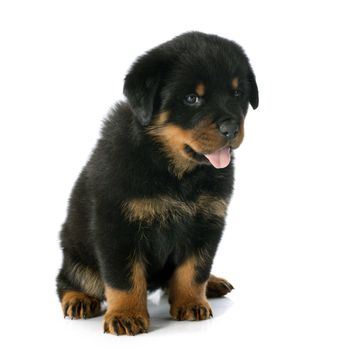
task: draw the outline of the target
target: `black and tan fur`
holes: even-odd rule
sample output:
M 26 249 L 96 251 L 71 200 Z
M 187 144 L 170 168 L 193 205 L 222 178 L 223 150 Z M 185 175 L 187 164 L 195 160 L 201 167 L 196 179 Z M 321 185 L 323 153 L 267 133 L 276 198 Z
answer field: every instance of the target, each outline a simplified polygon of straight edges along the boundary
M 63 251 L 63 263 L 57 278 L 57 289 L 64 315 L 73 319 L 99 316 L 102 301 L 107 300 L 107 310 L 104 317 L 104 329 L 107 333 L 132 335 L 147 332 L 150 322 L 147 306 L 147 291 L 163 287 L 169 293 L 170 315 L 177 320 L 204 320 L 213 316 L 207 297 L 223 296 L 233 288 L 226 280 L 210 275 L 211 267 L 224 227 L 227 210 L 233 187 L 233 151 L 241 144 L 244 134 L 244 120 L 250 103 L 255 109 L 258 105 L 258 91 L 254 74 L 243 50 L 234 42 L 212 35 L 194 32 L 184 34 L 149 51 L 135 62 L 125 79 L 124 92 L 127 101 L 118 103 L 105 122 L 100 140 L 74 186 L 70 200 L 68 214 L 61 232 L 61 243 Z M 223 166 L 215 166 L 209 155 L 219 154 L 222 149 L 231 151 L 224 156 L 230 162 Z

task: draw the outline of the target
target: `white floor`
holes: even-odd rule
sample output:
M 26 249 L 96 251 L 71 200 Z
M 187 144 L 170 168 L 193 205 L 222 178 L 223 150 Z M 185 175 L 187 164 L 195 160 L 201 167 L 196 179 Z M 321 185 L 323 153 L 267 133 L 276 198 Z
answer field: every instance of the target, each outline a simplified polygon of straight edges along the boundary
M 169 313 L 169 305 L 167 301 L 167 296 L 162 294 L 159 290 L 148 297 L 148 309 L 151 319 L 151 324 L 147 337 L 150 338 L 167 335 L 178 334 L 178 331 L 189 332 L 199 332 L 206 331 L 210 332 L 210 327 L 215 327 L 215 323 L 220 324 L 213 319 L 207 321 L 195 322 L 182 322 L 171 320 Z M 101 333 L 102 330 L 103 316 L 92 319 L 82 320 L 70 320 L 68 317 L 61 321 L 61 327 L 66 327 L 70 330 L 80 332 L 85 328 L 93 329 L 94 327 L 96 333 Z M 210 299 L 211 305 L 215 314 L 215 320 L 223 317 L 226 313 L 230 313 L 231 308 L 233 307 L 233 302 L 231 298 L 225 297 L 224 298 Z M 114 337 L 116 336 L 106 334 L 106 337 Z M 121 336 L 117 338 L 128 338 L 125 336 Z M 140 336 L 145 337 L 145 335 L 138 335 Z
M 170 349 L 185 350 L 194 348 L 213 349 L 219 347 L 227 349 L 274 349 L 278 350 L 313 349 L 349 349 L 348 326 L 348 319 L 344 313 L 347 308 L 342 309 L 340 301 L 323 299 L 320 303 L 319 297 L 312 298 L 313 293 L 300 286 L 282 286 L 282 290 L 277 288 L 278 284 L 261 286 L 260 290 L 256 287 L 257 280 L 250 285 L 243 283 L 241 290 L 235 289 L 228 297 L 211 300 L 214 317 L 208 321 L 190 322 L 182 322 L 171 320 L 168 312 L 169 308 L 165 295 L 156 304 L 154 300 L 149 300 L 149 311 L 151 318 L 151 325 L 149 333 L 132 337 L 103 334 L 103 316 L 86 320 L 76 320 L 64 319 L 57 299 L 51 287 L 43 290 L 43 298 L 41 302 L 35 290 L 24 291 L 23 298 L 17 293 L 15 303 L 5 303 L 4 311 L 10 311 L 1 340 L 6 346 L 1 349 L 35 348 L 40 349 L 138 349 L 156 349 L 163 347 Z
M 22 336 L 17 338 L 18 345 L 23 344 L 23 335 L 30 344 L 39 346 L 41 348 L 56 348 L 103 349 L 116 347 L 122 345 L 130 349 L 139 348 L 148 349 L 158 345 L 176 349 L 182 348 L 186 349 L 190 346 L 205 348 L 216 344 L 219 339 L 228 341 L 229 339 L 233 340 L 233 333 L 230 334 L 230 329 L 227 325 L 233 321 L 234 311 L 234 298 L 211 299 L 211 305 L 215 317 L 207 321 L 193 322 L 181 322 L 172 320 L 169 315 L 169 306 L 165 295 L 158 300 L 154 298 L 149 300 L 148 307 L 151 320 L 151 325 L 148 333 L 133 337 L 112 335 L 103 333 L 103 316 L 92 319 L 78 320 L 63 319 L 58 302 L 49 310 L 54 313 L 47 319 L 38 317 L 32 318 L 27 325 Z

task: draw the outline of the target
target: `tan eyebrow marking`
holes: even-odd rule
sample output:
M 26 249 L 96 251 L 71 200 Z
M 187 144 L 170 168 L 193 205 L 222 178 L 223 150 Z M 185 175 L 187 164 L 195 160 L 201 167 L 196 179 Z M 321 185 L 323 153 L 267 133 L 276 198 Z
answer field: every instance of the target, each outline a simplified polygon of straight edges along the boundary
M 238 89 L 239 84 L 239 80 L 238 78 L 234 78 L 231 83 L 232 87 L 234 90 Z
M 198 83 L 195 89 L 196 94 L 200 97 L 204 96 L 205 92 L 205 85 L 203 83 L 199 83 L 199 85 Z
M 169 118 L 169 112 L 167 111 L 163 111 L 165 112 L 161 112 L 158 116 L 158 120 L 160 124 L 163 124 L 167 122 Z

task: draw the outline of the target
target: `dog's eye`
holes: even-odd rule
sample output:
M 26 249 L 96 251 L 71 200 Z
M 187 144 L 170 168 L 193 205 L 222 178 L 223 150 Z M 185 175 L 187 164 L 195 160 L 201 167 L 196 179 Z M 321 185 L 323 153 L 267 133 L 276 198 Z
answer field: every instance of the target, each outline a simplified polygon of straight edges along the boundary
M 236 97 L 240 97 L 242 94 L 243 93 L 239 90 L 234 90 L 233 92 L 233 96 Z
M 199 97 L 195 94 L 188 94 L 190 95 L 186 95 L 184 99 L 184 102 L 189 105 L 193 105 L 198 103 L 199 101 Z

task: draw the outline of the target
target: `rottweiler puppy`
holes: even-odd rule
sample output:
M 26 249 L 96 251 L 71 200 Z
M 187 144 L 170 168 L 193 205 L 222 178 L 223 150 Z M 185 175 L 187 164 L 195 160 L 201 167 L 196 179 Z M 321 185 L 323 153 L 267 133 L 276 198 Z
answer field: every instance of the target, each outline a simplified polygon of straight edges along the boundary
M 244 122 L 249 103 L 254 109 L 258 107 L 258 90 L 254 73 L 246 55 L 241 47 L 234 42 L 217 36 L 191 31 L 179 36 L 151 50 L 136 60 L 125 79 L 124 90 L 126 101 L 117 104 L 105 121 L 100 138 L 89 160 L 75 183 L 70 199 L 67 217 L 61 232 L 61 244 L 63 252 L 63 263 L 57 278 L 57 290 L 64 314 L 75 319 L 99 316 L 102 301 L 107 300 L 107 309 L 104 318 L 104 329 L 107 333 L 132 335 L 147 332 L 150 322 L 147 307 L 147 291 L 163 288 L 168 292 L 171 316 L 176 320 L 204 320 L 213 316 L 207 297 L 219 297 L 231 291 L 232 287 L 226 280 L 210 275 L 211 267 L 224 228 L 227 209 L 233 189 L 233 151 L 241 144 L 244 134 Z

